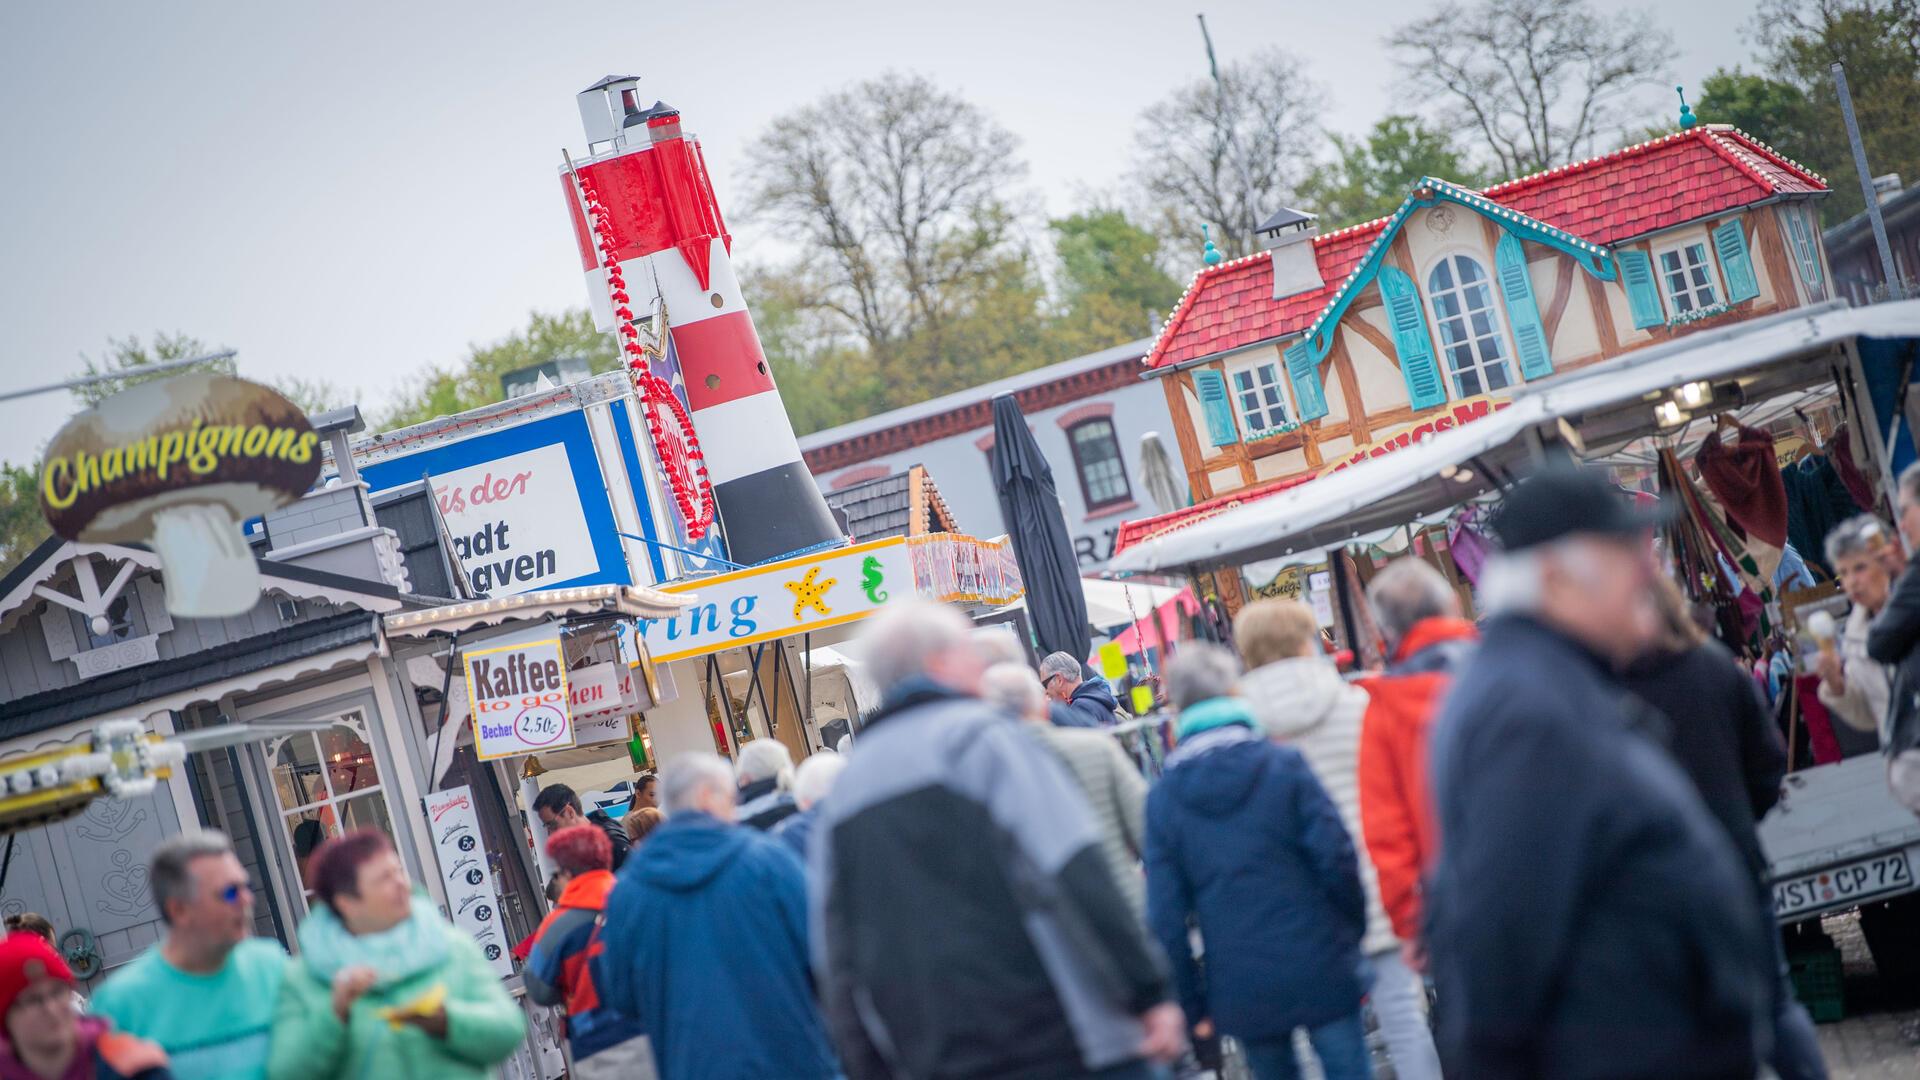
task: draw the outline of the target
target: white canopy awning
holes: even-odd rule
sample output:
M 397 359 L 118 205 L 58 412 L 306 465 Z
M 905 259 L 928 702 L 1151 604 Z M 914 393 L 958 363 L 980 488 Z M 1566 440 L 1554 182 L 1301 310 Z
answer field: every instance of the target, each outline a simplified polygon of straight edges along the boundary
M 607 615 L 652 619 L 670 618 L 697 598 L 691 593 L 669 594 L 648 588 L 618 585 L 598 585 L 540 591 L 439 606 L 384 616 L 388 637 L 424 637 L 437 633 L 450 634 L 512 621 L 536 622 L 553 618 Z
M 1506 409 L 1399 450 L 1300 485 L 1125 550 L 1111 560 L 1113 570 L 1142 571 L 1242 564 L 1318 552 L 1438 514 L 1496 488 L 1502 474 L 1521 472 L 1547 445 L 1561 443 L 1585 459 L 1612 454 L 1659 430 L 1652 406 L 1681 384 L 1738 379 L 1745 400 L 1760 401 L 1831 379 L 1835 362 L 1847 358 L 1846 346 L 1857 337 L 1920 337 L 1920 300 L 1853 308 L 1836 303 L 1704 331 L 1522 388 Z

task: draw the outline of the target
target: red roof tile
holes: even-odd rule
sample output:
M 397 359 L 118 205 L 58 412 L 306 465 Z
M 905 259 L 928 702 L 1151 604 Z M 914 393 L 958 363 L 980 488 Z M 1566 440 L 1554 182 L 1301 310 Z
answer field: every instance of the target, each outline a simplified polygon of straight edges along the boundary
M 1509 181 L 1484 190 L 1485 198 L 1597 244 L 1609 245 L 1777 195 L 1825 192 L 1823 179 L 1742 132 L 1724 125 L 1706 125 L 1580 162 Z M 1151 368 L 1172 365 L 1304 331 L 1322 310 L 1389 220 L 1384 218 L 1313 238 L 1324 289 L 1273 301 L 1271 260 L 1263 251 L 1197 273 L 1143 362 Z
M 1313 479 L 1315 474 L 1307 473 L 1256 485 L 1157 516 L 1123 522 L 1119 527 L 1114 549 L 1115 554 L 1142 542 L 1191 526 L 1232 508 L 1288 489 Z

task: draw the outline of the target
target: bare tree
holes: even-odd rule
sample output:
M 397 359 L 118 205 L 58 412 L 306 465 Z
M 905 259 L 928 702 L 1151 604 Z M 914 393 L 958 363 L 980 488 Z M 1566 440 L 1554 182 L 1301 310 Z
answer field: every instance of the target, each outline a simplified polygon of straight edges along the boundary
M 918 76 L 891 73 L 836 93 L 778 119 L 748 151 L 750 211 L 780 225 L 805 252 L 797 270 L 811 302 L 843 318 L 883 368 L 908 340 L 938 341 L 941 330 L 1017 252 L 1015 223 L 1024 210 L 1018 188 L 1026 173 L 1013 135 L 977 108 Z
M 1204 78 L 1182 87 L 1144 111 L 1137 125 L 1135 179 L 1160 216 L 1153 226 L 1174 250 L 1196 247 L 1201 223 L 1213 225 L 1213 240 L 1230 256 L 1250 250 L 1255 224 L 1290 199 L 1311 168 L 1312 151 L 1319 141 L 1317 122 L 1324 95 L 1289 54 L 1273 51 L 1221 67 L 1219 81 Z
M 1428 17 L 1402 26 L 1386 40 L 1409 67 L 1408 85 L 1420 99 L 1443 105 L 1479 132 L 1502 173 L 1515 176 L 1570 162 L 1590 153 L 1598 133 L 1613 126 L 1622 98 L 1662 73 L 1675 55 L 1671 37 L 1644 11 L 1621 10 L 1598 13 L 1587 0 L 1482 0 L 1474 5 L 1445 2 Z

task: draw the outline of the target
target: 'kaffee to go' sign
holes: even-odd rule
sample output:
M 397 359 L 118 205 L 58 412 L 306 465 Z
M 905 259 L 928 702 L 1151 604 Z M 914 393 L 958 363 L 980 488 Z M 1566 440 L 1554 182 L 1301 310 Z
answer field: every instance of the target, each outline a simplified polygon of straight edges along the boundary
M 470 699 L 478 758 L 486 760 L 570 747 L 575 743 L 570 712 L 566 669 L 559 640 L 552 639 L 467 651 L 463 658 Z

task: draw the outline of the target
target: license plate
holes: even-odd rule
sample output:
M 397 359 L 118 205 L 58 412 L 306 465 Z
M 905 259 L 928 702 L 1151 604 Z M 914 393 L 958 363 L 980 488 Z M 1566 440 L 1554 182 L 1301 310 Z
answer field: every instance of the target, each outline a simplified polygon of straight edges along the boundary
M 1901 850 L 1778 882 L 1774 886 L 1775 915 L 1781 918 L 1831 907 L 1848 906 L 1873 897 L 1912 890 L 1915 885 L 1914 869 L 1908 851 Z

